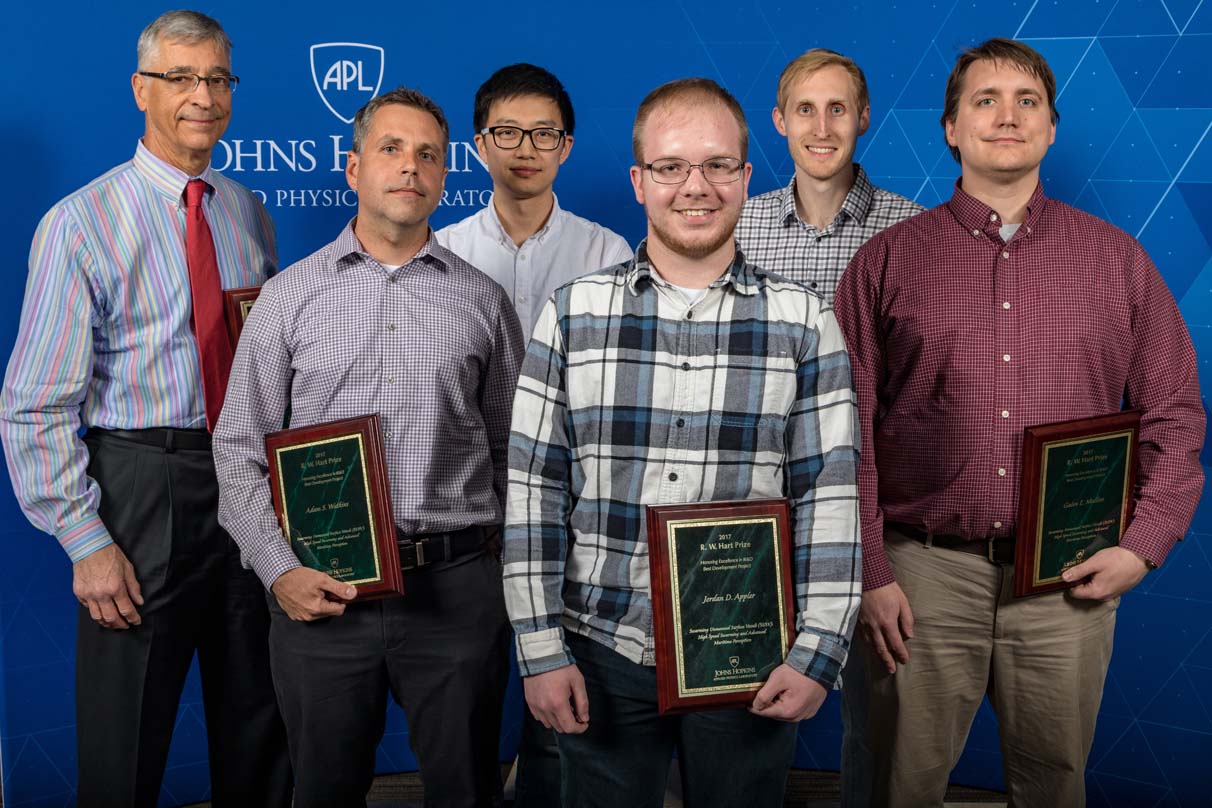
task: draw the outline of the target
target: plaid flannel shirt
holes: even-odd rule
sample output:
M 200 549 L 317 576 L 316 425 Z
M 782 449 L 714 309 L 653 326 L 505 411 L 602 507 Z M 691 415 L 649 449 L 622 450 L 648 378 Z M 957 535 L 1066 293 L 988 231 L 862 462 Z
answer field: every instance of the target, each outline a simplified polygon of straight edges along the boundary
M 515 400 L 510 446 L 504 561 L 505 599 L 516 634 L 522 675 L 534 675 L 574 663 L 563 636 L 569 630 L 602 643 L 636 663 L 655 665 L 644 505 L 788 496 L 792 503 L 797 636 L 786 663 L 830 688 L 845 660 L 859 602 L 861 566 L 857 525 L 857 412 L 847 349 L 831 308 L 807 288 L 750 265 L 741 253 L 694 305 L 653 271 L 642 243 L 634 259 L 559 287 L 543 309 L 525 357 Z

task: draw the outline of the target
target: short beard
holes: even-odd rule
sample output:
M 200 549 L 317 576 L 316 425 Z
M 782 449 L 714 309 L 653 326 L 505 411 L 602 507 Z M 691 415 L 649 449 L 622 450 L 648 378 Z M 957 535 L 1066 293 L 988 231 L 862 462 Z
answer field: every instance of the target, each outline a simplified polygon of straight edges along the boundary
M 721 227 L 718 233 L 708 241 L 700 241 L 690 242 L 673 233 L 667 231 L 650 218 L 649 223 L 653 233 L 668 250 L 680 256 L 694 260 L 698 260 L 708 257 L 733 240 L 733 234 L 739 217 L 739 213 L 727 227 Z

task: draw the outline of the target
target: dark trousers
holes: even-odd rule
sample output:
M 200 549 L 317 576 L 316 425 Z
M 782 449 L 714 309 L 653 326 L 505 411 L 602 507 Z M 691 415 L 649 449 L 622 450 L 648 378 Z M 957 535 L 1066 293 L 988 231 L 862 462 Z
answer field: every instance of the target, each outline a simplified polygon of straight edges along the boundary
M 295 774 L 295 808 L 363 806 L 373 778 L 376 748 L 384 731 L 388 692 L 407 714 L 410 745 L 419 763 L 425 791 L 425 806 L 489 806 L 501 802 L 499 739 L 502 704 L 508 675 L 507 654 L 511 634 L 504 607 L 500 563 L 490 554 L 481 552 L 460 560 L 404 573 L 405 596 L 350 604 L 343 615 L 305 623 L 292 621 L 271 598 L 270 645 L 274 679 L 285 720 Z
M 254 574 L 241 567 L 238 548 L 216 522 L 218 489 L 210 450 L 170 451 L 91 431 L 85 440 L 90 452 L 89 474 L 101 487 L 100 517 L 132 564 L 143 593 L 142 624 L 127 630 L 110 630 L 97 625 L 83 606 L 79 611 L 77 644 L 78 798 L 80 806 L 156 806 L 181 693 L 195 650 L 198 656 L 206 718 L 213 805 L 290 806 L 291 778 L 283 728 L 270 677 L 267 638 L 269 622 L 262 586 Z
M 515 808 L 559 808 L 561 787 L 559 750 L 555 732 L 545 727 L 533 716 L 523 700 L 521 732 L 517 763 L 514 804 Z
M 636 664 L 597 642 L 569 633 L 566 639 L 586 684 L 590 713 L 589 727 L 584 734 L 557 734 L 562 766 L 563 804 L 569 808 L 661 808 L 672 751 L 677 750 L 685 805 L 689 808 L 782 808 L 787 777 L 794 755 L 797 725 L 758 717 L 741 708 L 659 717 L 655 668 Z

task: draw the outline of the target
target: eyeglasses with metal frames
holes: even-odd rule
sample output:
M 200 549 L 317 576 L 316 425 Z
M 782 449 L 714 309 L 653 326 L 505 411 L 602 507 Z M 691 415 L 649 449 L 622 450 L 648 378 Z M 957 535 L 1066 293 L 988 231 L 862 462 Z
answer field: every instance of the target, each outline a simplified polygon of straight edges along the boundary
M 693 169 L 698 168 L 707 182 L 719 185 L 731 183 L 740 180 L 743 163 L 740 159 L 731 157 L 714 157 L 697 164 L 678 158 L 666 158 L 642 164 L 641 167 L 648 170 L 655 182 L 669 185 L 682 184 L 688 180 Z
M 201 82 L 205 82 L 212 93 L 229 93 L 234 92 L 240 80 L 238 76 L 227 74 L 218 74 L 206 76 L 184 71 L 161 72 L 143 71 L 138 71 L 138 75 L 160 79 L 166 81 L 176 91 L 180 93 L 190 93 L 197 89 Z
M 565 130 L 552 127 L 541 127 L 528 129 L 507 125 L 500 125 L 482 128 L 478 134 L 491 136 L 494 143 L 498 148 L 509 150 L 519 148 L 524 137 L 529 137 L 532 144 L 536 150 L 547 151 L 557 150 L 563 144 L 566 134 Z

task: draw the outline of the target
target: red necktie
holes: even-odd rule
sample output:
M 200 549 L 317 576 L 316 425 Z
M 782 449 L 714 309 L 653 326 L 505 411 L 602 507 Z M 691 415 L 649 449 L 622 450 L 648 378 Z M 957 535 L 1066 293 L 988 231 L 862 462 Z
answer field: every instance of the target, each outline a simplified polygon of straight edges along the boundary
M 202 376 L 207 427 L 212 433 L 222 407 L 232 362 L 232 351 L 225 324 L 221 283 L 211 231 L 203 214 L 201 203 L 207 184 L 201 178 L 188 181 L 186 192 L 187 214 L 186 241 L 186 253 L 190 280 L 192 303 L 191 325 L 195 334 Z

